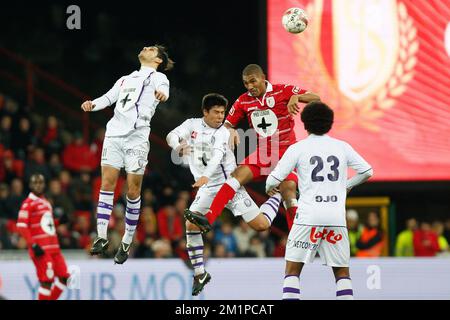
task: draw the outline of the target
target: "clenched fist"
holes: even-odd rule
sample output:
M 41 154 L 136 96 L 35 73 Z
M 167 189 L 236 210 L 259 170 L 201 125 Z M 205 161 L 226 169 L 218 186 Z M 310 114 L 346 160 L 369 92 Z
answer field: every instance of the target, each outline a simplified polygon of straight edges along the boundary
M 81 106 L 81 109 L 86 112 L 88 112 L 92 111 L 95 106 L 96 105 L 91 102 L 93 101 L 87 100 L 89 101 L 85 101 Z

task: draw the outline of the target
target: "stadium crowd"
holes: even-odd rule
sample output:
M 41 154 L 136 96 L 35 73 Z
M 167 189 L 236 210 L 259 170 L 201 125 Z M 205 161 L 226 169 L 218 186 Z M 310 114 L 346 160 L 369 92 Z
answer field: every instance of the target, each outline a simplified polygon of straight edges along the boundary
M 26 242 L 18 234 L 16 228 L 17 215 L 21 204 L 28 194 L 28 181 L 32 173 L 40 173 L 45 177 L 47 184 L 46 196 L 52 204 L 58 237 L 62 249 L 83 249 L 88 251 L 96 234 L 95 213 L 97 197 L 100 187 L 100 158 L 105 129 L 99 129 L 91 142 L 85 142 L 81 133 L 63 129 L 58 118 L 51 116 L 46 118 L 21 106 L 11 98 L 0 93 L 0 249 L 26 249 Z M 183 213 L 193 199 L 193 191 L 179 189 L 173 186 L 161 184 L 163 180 L 159 173 L 150 169 L 151 164 L 145 173 L 142 191 L 142 211 L 131 254 L 134 258 L 160 258 L 179 257 L 188 263 L 185 238 Z M 287 236 L 274 235 L 268 231 L 257 233 L 248 227 L 242 219 L 231 219 L 231 215 L 224 214 L 213 230 L 206 235 L 205 257 L 283 257 Z M 419 228 L 416 219 L 408 219 L 406 230 L 397 235 L 396 256 L 433 256 L 448 252 L 450 237 L 450 220 L 429 222 L 421 221 Z M 349 210 L 347 218 L 353 256 L 380 256 L 385 239 L 377 213 L 370 213 L 365 223 L 361 222 L 355 210 Z M 109 233 L 110 243 L 107 256 L 113 257 L 122 237 L 124 226 L 126 198 L 126 186 L 123 176 L 117 186 Z

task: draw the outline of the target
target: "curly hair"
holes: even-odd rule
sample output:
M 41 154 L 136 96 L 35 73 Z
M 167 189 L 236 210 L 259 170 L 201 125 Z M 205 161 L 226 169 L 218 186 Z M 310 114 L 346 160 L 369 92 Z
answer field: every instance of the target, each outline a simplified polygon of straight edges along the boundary
M 330 131 L 332 127 L 334 119 L 334 112 L 329 106 L 324 103 L 319 101 L 315 101 L 307 104 L 304 108 L 301 113 L 301 119 L 304 124 L 305 130 L 312 134 L 321 135 L 325 134 Z

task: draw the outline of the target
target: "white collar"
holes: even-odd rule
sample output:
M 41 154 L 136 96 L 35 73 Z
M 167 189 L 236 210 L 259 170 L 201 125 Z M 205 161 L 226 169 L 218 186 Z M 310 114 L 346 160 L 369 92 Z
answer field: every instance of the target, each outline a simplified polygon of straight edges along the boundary
M 29 194 L 29 198 L 33 200 L 41 199 L 39 197 L 34 194 L 35 193 L 30 192 Z
M 140 70 L 138 71 L 140 72 L 149 73 L 157 71 L 152 67 L 146 66 L 141 66 Z
M 273 91 L 273 87 L 271 83 L 267 80 L 265 80 L 266 86 L 266 93 L 265 91 L 264 95 L 269 92 L 272 92 Z M 253 97 L 249 91 L 248 94 L 248 95 Z M 255 98 L 257 98 L 256 96 Z

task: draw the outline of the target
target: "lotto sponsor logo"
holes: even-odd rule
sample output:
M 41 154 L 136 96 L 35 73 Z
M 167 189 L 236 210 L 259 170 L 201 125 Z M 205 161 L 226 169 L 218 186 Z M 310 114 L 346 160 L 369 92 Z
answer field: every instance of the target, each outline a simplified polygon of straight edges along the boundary
M 312 243 L 316 243 L 318 239 L 321 239 L 326 241 L 332 244 L 334 244 L 339 241 L 343 238 L 341 234 L 335 234 L 334 230 L 329 230 L 325 227 L 322 232 L 315 227 L 312 227 L 310 235 L 310 240 Z

